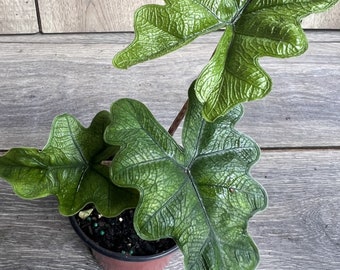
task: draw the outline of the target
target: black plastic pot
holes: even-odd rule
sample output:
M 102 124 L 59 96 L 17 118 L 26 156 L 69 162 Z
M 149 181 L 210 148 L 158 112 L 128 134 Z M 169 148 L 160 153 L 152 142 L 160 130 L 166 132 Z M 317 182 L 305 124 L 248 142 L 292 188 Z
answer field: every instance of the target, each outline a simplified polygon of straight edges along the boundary
M 176 251 L 179 247 L 175 246 L 161 253 L 153 255 L 147 256 L 127 256 L 120 253 L 111 251 L 100 246 L 86 235 L 80 228 L 76 219 L 74 216 L 69 218 L 72 226 L 76 232 L 79 236 L 91 250 L 98 263 L 102 266 L 104 270 L 162 270 L 169 262 L 174 251 Z

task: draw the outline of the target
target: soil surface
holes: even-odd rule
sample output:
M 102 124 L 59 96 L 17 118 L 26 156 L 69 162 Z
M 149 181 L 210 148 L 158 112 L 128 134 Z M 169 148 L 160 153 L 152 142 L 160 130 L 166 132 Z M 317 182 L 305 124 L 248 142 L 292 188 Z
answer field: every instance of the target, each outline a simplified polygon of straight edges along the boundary
M 162 252 L 174 246 L 175 242 L 171 239 L 163 239 L 155 241 L 146 241 L 140 238 L 135 231 L 133 225 L 133 220 L 134 210 L 127 210 L 117 217 L 111 218 L 101 217 L 95 209 L 90 215 L 84 219 L 80 218 L 77 214 L 76 218 L 79 225 L 86 235 L 102 247 L 112 251 L 121 253 L 127 256 L 143 256 L 157 254 Z

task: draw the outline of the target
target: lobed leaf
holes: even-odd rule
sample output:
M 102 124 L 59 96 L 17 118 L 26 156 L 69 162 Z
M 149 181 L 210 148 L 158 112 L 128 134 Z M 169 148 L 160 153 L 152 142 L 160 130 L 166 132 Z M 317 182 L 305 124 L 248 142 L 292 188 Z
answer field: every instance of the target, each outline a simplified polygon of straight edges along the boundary
M 113 64 L 119 68 L 125 68 L 144 61 L 158 57 L 175 50 L 189 43 L 199 36 L 224 27 L 232 22 L 247 1 L 241 0 L 179 0 L 165 0 L 165 5 L 147 5 L 142 7 L 136 11 L 134 25 L 136 36 L 132 43 L 125 49 L 114 57 Z
M 89 128 L 84 128 L 75 118 L 66 114 L 55 117 L 48 142 L 42 151 L 32 148 L 13 148 L 3 156 L 0 157 L 0 176 L 8 181 L 12 186 L 16 194 L 23 198 L 34 199 L 54 195 L 58 198 L 60 214 L 71 215 L 76 213 L 89 203 L 94 203 L 99 212 L 107 216 L 115 216 L 125 209 L 133 207 L 137 204 L 138 196 L 131 191 L 114 186 L 111 182 L 109 175 L 109 168 L 100 162 L 111 156 L 115 151 L 113 147 L 106 144 L 103 139 L 104 130 L 111 121 L 111 117 L 108 112 L 104 111 L 96 115 Z
M 237 104 L 262 98 L 270 92 L 272 84 L 270 78 L 260 66 L 258 62 L 259 57 L 267 56 L 285 58 L 300 55 L 306 51 L 308 43 L 300 24 L 302 18 L 314 13 L 323 11 L 336 4 L 338 0 L 221 0 L 166 0 L 164 6 L 156 5 L 147 5 L 139 9 L 135 15 L 135 38 L 129 46 L 114 57 L 113 64 L 119 68 L 125 68 L 138 63 L 164 55 L 187 44 L 199 36 L 225 27 L 225 32 L 220 41 L 212 58 L 200 74 L 195 88 L 198 99 L 204 104 L 203 115 L 207 121 L 213 121 L 224 114 Z
M 259 57 L 267 56 L 283 58 L 297 56 L 307 51 L 308 43 L 300 24 L 302 18 L 316 12 L 321 12 L 335 4 L 339 0 L 274 0 L 262 1 L 250 1 L 233 25 L 227 28 L 218 45 L 214 55 L 197 80 L 196 89 L 197 96 L 204 105 L 203 114 L 207 121 L 213 121 L 223 115 L 235 105 L 244 102 L 263 98 L 271 91 L 271 79 L 260 66 L 258 62 Z
M 107 143 L 121 147 L 112 163 L 111 176 L 114 184 L 127 188 L 139 189 L 140 201 L 136 209 L 134 222 L 136 230 L 144 239 L 153 240 L 160 238 L 170 237 L 174 239 L 184 254 L 186 268 L 199 270 L 208 269 L 254 269 L 258 262 L 258 250 L 247 232 L 247 220 L 256 212 L 265 208 L 267 199 L 264 189 L 248 175 L 250 167 L 259 158 L 259 149 L 253 141 L 235 130 L 234 125 L 242 114 L 242 107 L 238 106 L 214 123 L 205 122 L 201 116 L 202 106 L 195 97 L 192 86 L 190 91 L 189 108 L 183 130 L 183 147 L 179 146 L 155 119 L 145 106 L 137 101 L 127 99 L 119 100 L 112 105 L 111 111 L 114 116 L 113 122 L 107 129 L 104 136 Z

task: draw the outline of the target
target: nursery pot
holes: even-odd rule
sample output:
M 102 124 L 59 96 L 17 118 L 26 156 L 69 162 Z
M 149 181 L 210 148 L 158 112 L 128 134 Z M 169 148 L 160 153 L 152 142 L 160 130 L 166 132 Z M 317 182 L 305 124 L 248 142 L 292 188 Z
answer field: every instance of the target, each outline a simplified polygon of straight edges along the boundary
M 89 248 L 99 264 L 103 267 L 104 270 L 160 270 L 164 269 L 169 262 L 174 251 L 175 251 L 179 248 L 176 245 L 169 249 L 160 253 L 152 255 L 142 256 L 127 256 L 120 253 L 109 250 L 100 246 L 94 241 L 85 234 L 81 228 L 80 228 L 75 216 L 72 216 L 69 218 L 72 226 L 76 232 Z

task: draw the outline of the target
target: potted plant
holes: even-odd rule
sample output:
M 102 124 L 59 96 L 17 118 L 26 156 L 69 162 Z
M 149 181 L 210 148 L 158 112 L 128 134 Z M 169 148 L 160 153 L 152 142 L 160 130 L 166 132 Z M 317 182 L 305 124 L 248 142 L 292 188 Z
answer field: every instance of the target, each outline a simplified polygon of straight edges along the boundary
M 191 85 L 188 92 L 188 99 L 170 132 L 174 131 L 180 119 L 185 115 L 181 145 L 159 124 L 145 105 L 133 99 L 123 99 L 113 102 L 110 112 L 104 111 L 97 114 L 88 128 L 84 128 L 75 118 L 67 114 L 57 116 L 53 122 L 49 140 L 43 150 L 28 148 L 13 148 L 0 158 L 0 176 L 9 182 L 19 196 L 32 199 L 52 195 L 58 198 L 60 214 L 71 216 L 79 213 L 88 219 L 86 206 L 93 205 L 98 213 L 97 220 L 103 217 L 115 217 L 127 209 L 134 209 L 133 222 L 137 234 L 143 239 L 150 241 L 172 238 L 182 252 L 187 269 L 255 269 L 260 259 L 256 246 L 247 232 L 247 222 L 256 212 L 265 209 L 267 202 L 266 192 L 250 175 L 251 166 L 259 159 L 260 149 L 254 141 L 236 130 L 234 126 L 243 114 L 241 103 L 262 98 L 270 92 L 271 80 L 258 63 L 259 57 L 268 56 L 285 58 L 300 55 L 307 49 L 307 41 L 300 24 L 302 18 L 314 12 L 320 12 L 334 5 L 339 0 L 217 1 L 169 1 L 164 6 L 148 5 L 138 9 L 135 15 L 135 40 L 112 60 L 115 67 L 124 68 L 158 57 L 184 46 L 199 36 L 223 28 L 223 34 L 209 62 Z

